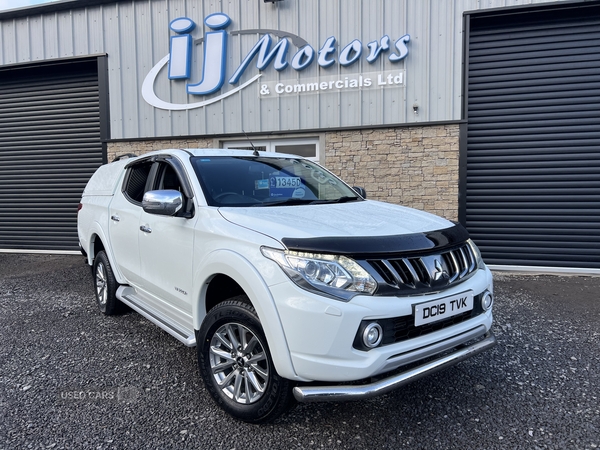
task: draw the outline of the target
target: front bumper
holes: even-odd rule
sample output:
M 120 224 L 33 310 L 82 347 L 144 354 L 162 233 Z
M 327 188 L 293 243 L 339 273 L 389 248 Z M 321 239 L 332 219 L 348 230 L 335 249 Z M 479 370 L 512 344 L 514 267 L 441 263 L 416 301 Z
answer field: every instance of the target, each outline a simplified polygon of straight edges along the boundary
M 370 384 L 362 385 L 328 386 L 298 386 L 293 389 L 293 396 L 300 402 L 337 402 L 369 399 L 389 392 L 423 377 L 450 367 L 462 361 L 491 348 L 496 345 L 496 339 L 491 329 L 478 342 L 466 344 L 458 348 L 453 352 L 403 372 L 375 382 Z
M 297 381 L 306 382 L 338 383 L 353 382 L 384 374 L 405 365 L 415 363 L 450 350 L 469 341 L 480 338 L 491 328 L 493 318 L 491 309 L 474 317 L 438 330 L 428 331 L 420 335 L 364 351 L 353 346 L 361 323 L 365 321 L 412 316 L 415 304 L 431 301 L 471 291 L 475 296 L 485 291 L 493 292 L 493 280 L 489 270 L 479 270 L 468 280 L 445 291 L 424 295 L 408 297 L 390 297 L 358 295 L 348 302 L 342 302 L 314 294 L 300 289 L 291 282 L 281 283 L 270 287 L 285 334 Z

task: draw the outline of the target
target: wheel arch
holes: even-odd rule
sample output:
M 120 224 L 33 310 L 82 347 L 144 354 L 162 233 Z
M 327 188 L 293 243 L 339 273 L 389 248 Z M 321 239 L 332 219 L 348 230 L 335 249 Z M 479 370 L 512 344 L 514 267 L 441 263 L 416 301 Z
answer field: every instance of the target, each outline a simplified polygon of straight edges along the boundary
M 206 288 L 204 296 L 204 314 L 207 314 L 208 312 L 219 304 L 233 297 L 240 295 L 247 295 L 241 286 L 231 277 L 222 273 L 216 273 L 211 279 L 206 282 Z M 252 304 L 251 300 L 249 303 Z
M 107 256 L 115 277 L 119 284 L 126 284 L 126 281 L 115 262 L 114 256 L 112 253 L 110 245 L 107 237 L 98 223 L 95 223 L 90 232 L 90 237 L 88 241 L 88 248 L 86 248 L 88 265 L 93 266 L 94 260 L 98 252 L 104 250 Z
M 103 250 L 106 252 L 105 246 L 98 234 L 95 233 L 91 236 L 90 241 L 90 248 L 92 251 L 87 253 L 92 255 L 91 259 L 92 263 L 98 253 Z
M 246 295 L 257 314 L 262 325 L 276 369 L 280 376 L 290 379 L 298 379 L 293 366 L 286 338 L 276 306 L 269 289 L 261 275 L 251 263 L 241 255 L 229 250 L 219 250 L 211 254 L 197 271 L 195 280 L 200 280 L 194 293 L 196 300 L 192 306 L 193 324 L 195 330 L 199 330 L 206 314 L 211 308 L 233 296 L 242 294 Z M 235 283 L 235 286 L 228 286 L 224 291 L 218 290 L 228 283 Z M 235 295 L 228 296 L 228 292 Z

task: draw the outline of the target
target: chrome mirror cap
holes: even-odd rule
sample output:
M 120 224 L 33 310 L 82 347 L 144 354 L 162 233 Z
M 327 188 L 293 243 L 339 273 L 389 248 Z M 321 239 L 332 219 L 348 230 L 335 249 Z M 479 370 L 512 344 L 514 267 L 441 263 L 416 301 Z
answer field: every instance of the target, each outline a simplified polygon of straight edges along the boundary
M 183 201 L 183 197 L 181 193 L 175 190 L 156 190 L 154 191 L 149 191 L 144 194 L 142 203 L 142 207 L 145 212 L 152 214 L 172 216 L 182 209 Z

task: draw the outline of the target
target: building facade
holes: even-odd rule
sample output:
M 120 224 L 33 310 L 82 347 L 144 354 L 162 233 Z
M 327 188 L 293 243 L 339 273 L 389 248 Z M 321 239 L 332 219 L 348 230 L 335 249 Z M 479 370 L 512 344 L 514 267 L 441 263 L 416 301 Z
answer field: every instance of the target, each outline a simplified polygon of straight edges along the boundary
M 9 251 L 76 251 L 76 208 L 83 186 L 96 167 L 121 155 L 171 147 L 257 148 L 267 151 L 300 154 L 320 162 L 353 185 L 365 186 L 370 198 L 420 208 L 463 223 L 480 246 L 487 261 L 495 265 L 557 268 L 557 270 L 600 271 L 600 16 L 599 1 L 439 0 L 236 0 L 92 0 L 84 3 L 68 1 L 0 13 L 0 248 Z

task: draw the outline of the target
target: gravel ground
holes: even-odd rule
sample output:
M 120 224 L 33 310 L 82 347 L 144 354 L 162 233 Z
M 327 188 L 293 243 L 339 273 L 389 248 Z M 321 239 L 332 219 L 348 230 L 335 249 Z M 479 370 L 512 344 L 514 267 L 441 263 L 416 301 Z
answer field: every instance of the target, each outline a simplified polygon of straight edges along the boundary
M 272 425 L 254 426 L 233 420 L 214 405 L 198 376 L 195 350 L 186 347 L 134 312 L 118 317 L 102 317 L 94 304 L 90 271 L 79 256 L 18 255 L 0 254 L 0 449 L 43 448 L 125 449 L 130 448 L 274 449 L 451 448 L 484 449 L 505 448 L 597 448 L 600 444 L 600 278 L 586 277 L 529 276 L 496 274 L 495 330 L 499 346 L 449 369 L 380 398 L 354 403 L 300 405 Z

